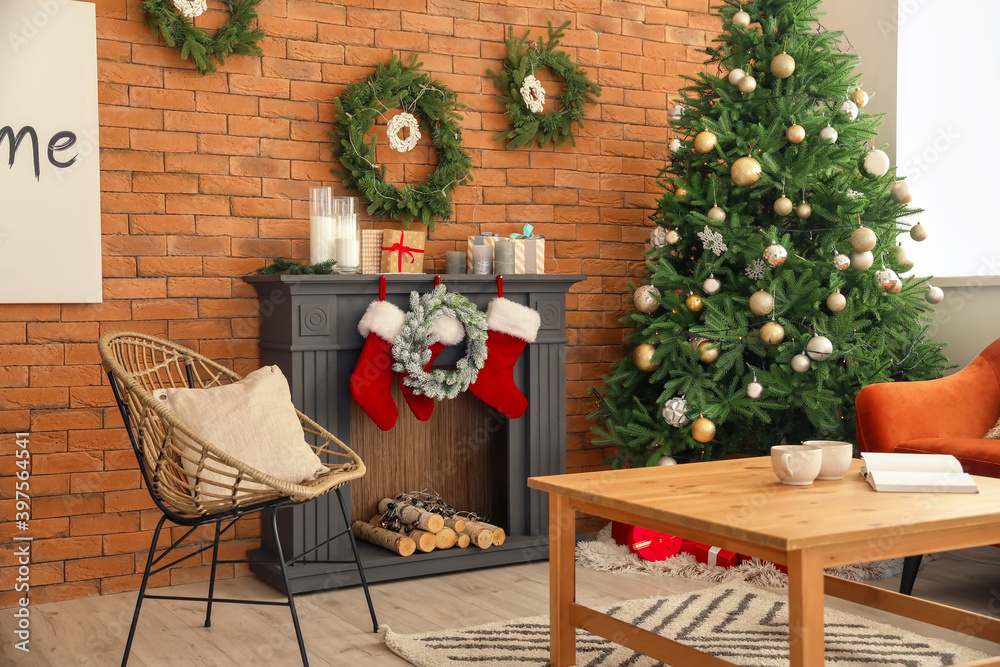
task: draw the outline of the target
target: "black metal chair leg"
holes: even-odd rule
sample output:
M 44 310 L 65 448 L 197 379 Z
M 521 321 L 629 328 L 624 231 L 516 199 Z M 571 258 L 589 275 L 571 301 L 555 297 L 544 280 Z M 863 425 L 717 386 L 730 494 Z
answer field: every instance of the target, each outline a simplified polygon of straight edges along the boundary
M 350 540 L 352 550 L 356 563 L 373 624 L 373 632 L 378 632 L 379 626 L 360 557 L 352 530 L 350 530 L 351 522 L 346 509 L 341 492 L 341 488 L 335 489 L 345 523 L 344 525 L 348 527 L 347 534 Z
M 922 555 L 905 557 L 904 561 L 899 592 L 905 595 L 910 595 L 915 582 L 922 558 Z
M 218 555 L 221 530 L 221 521 L 215 522 L 215 534 L 211 569 L 208 594 L 208 598 L 205 622 L 205 627 L 211 627 L 211 619 L 214 590 L 217 568 Z
M 145 569 L 143 575 L 134 612 L 132 621 L 122 659 L 121 667 L 126 667 L 129 657 L 140 613 L 140 611 L 154 559 L 156 549 L 160 533 L 167 518 L 164 514 L 160 519 L 154 532 Z
M 303 638 L 294 602 L 293 595 L 288 575 L 287 566 L 282 550 L 277 521 L 279 513 L 280 505 L 275 507 L 272 513 L 272 526 L 279 565 L 280 565 L 282 575 L 294 626 L 302 660 L 303 667 L 308 667 L 308 661 Z

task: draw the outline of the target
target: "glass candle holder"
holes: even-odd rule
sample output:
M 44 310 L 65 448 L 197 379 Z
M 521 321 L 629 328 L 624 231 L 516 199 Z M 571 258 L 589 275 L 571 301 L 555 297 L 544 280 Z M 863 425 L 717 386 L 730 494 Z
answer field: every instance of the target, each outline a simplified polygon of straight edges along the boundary
M 480 275 L 487 275 L 492 274 L 492 246 L 485 245 L 476 245 L 472 246 L 473 265 L 473 274 Z
M 337 228 L 334 206 L 333 188 L 328 186 L 311 188 L 310 197 L 310 264 L 315 264 L 327 261 L 335 258 L 334 242 L 336 237 Z
M 494 273 L 500 275 L 509 275 L 515 273 L 515 260 L 514 258 L 515 246 L 514 242 L 507 240 L 497 240 L 494 250 Z
M 466 274 L 466 267 L 467 253 L 463 251 L 446 251 L 446 274 Z
M 336 220 L 335 257 L 336 263 L 335 270 L 338 274 L 351 274 L 358 273 L 360 269 L 361 245 L 359 202 L 358 197 L 337 197 L 335 203 Z

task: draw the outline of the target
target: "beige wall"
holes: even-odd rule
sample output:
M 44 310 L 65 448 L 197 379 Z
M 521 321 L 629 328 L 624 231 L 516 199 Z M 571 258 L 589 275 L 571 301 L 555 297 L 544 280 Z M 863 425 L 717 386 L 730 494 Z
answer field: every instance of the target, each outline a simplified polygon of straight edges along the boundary
M 866 112 L 886 113 L 877 143 L 888 144 L 886 151 L 895 164 L 896 123 L 897 21 L 897 2 L 883 0 L 827 0 L 822 8 L 829 15 L 820 21 L 828 30 L 844 30 L 861 59 L 862 85 L 873 96 Z M 933 282 L 945 290 L 945 300 L 936 307 L 935 322 L 929 330 L 930 337 L 947 345 L 945 352 L 953 364 L 963 367 L 991 342 L 1000 337 L 1000 276 L 992 275 L 983 277 L 941 279 Z M 934 243 L 933 233 L 949 233 L 939 224 L 925 243 Z M 997 268 L 985 267 L 982 272 L 1000 273 Z

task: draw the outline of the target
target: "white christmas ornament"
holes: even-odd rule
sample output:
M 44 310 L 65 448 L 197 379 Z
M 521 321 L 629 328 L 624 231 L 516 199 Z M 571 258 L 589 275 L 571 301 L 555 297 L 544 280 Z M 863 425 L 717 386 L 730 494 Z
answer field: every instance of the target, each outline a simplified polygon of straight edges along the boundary
M 729 82 L 733 85 L 738 85 L 741 80 L 747 75 L 744 70 L 740 68 L 736 68 L 731 70 L 728 76 Z
M 544 109 L 545 97 L 545 89 L 533 74 L 529 74 L 524 79 L 520 91 L 521 96 L 526 106 L 531 113 L 536 114 L 542 113 Z
M 746 27 L 749 26 L 751 20 L 750 15 L 746 12 L 741 10 L 734 14 L 733 19 L 733 23 L 742 27 Z
M 880 177 L 886 174 L 890 167 L 890 161 L 888 155 L 881 150 L 876 149 L 868 152 L 864 159 L 864 170 L 873 176 Z
M 806 345 L 806 353 L 810 359 L 817 361 L 822 361 L 827 359 L 833 353 L 833 346 L 831 341 L 825 336 L 813 336 Z
M 782 246 L 776 243 L 773 243 L 764 250 L 763 257 L 772 268 L 778 267 L 784 263 L 788 256 L 787 250 Z
M 657 225 L 650 233 L 650 243 L 654 248 L 663 247 L 666 243 L 666 238 L 667 230 Z
M 672 154 L 675 154 L 682 149 L 682 143 L 680 139 L 675 136 L 670 142 L 669 149 Z
M 799 373 L 803 373 L 809 370 L 811 363 L 810 358 L 804 354 L 801 353 L 794 356 L 791 361 L 791 366 L 793 370 Z
M 666 232 L 665 239 L 668 245 L 674 245 L 679 242 L 680 238 L 679 233 L 675 230 L 671 229 Z
M 869 270 L 874 262 L 874 257 L 872 251 L 859 252 L 855 251 L 850 254 L 850 265 L 854 270 L 861 271 Z
M 897 181 L 891 188 L 891 193 L 894 200 L 897 204 L 904 205 L 909 204 L 912 200 L 912 196 L 909 191 L 908 184 L 902 181 Z
M 419 129 L 419 124 L 415 116 L 407 112 L 403 112 L 398 114 L 389 120 L 387 128 L 388 141 L 391 148 L 399 152 L 403 153 L 411 151 L 415 147 L 422 136 Z M 404 127 L 409 130 L 408 136 L 404 139 L 400 138 L 399 133 Z
M 677 460 L 670 456 L 662 456 L 657 460 L 656 465 L 658 466 L 662 466 L 677 465 Z
M 850 120 L 856 120 L 859 114 L 859 108 L 853 101 L 849 100 L 845 100 L 845 101 L 840 108 L 840 111 L 848 116 L 849 116 Z
M 710 277 L 705 280 L 703 284 L 703 289 L 706 294 L 714 294 L 720 289 L 721 285 L 720 281 L 714 277 L 714 274 L 711 274 Z
M 685 414 L 687 407 L 685 397 L 675 397 L 668 400 L 665 404 L 662 410 L 662 418 L 670 425 L 676 427 L 682 427 L 689 423 L 689 419 Z
M 745 75 L 739 82 L 738 87 L 741 92 L 745 94 L 749 94 L 755 90 L 757 86 L 757 82 L 756 78 L 750 75 Z
M 763 386 L 756 381 L 747 384 L 746 391 L 748 396 L 752 399 L 758 399 L 762 394 L 763 390 Z
M 668 116 L 669 120 L 672 124 L 675 123 L 681 119 L 685 112 L 685 107 L 681 104 L 674 104 L 668 111 Z
M 925 296 L 926 301 L 932 304 L 938 304 L 944 299 L 944 291 L 939 287 L 928 285 L 928 289 Z
M 192 19 L 202 15 L 207 9 L 207 0 L 173 0 L 174 7 L 186 18 Z
M 828 125 L 820 131 L 820 138 L 832 144 L 836 142 L 839 137 L 838 131 L 833 127 Z

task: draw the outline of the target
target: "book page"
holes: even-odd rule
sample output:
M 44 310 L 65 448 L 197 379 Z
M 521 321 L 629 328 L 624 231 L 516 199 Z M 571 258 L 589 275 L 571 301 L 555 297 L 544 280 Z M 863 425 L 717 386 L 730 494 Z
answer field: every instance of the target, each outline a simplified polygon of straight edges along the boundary
M 929 492 L 976 493 L 978 489 L 970 475 L 962 473 L 879 471 L 869 471 L 867 478 L 869 482 L 876 491 L 903 492 Z
M 866 471 L 873 472 L 877 471 L 920 472 L 961 473 L 963 472 L 960 462 L 952 455 L 926 454 L 896 453 L 865 452 L 860 455 L 865 463 Z

